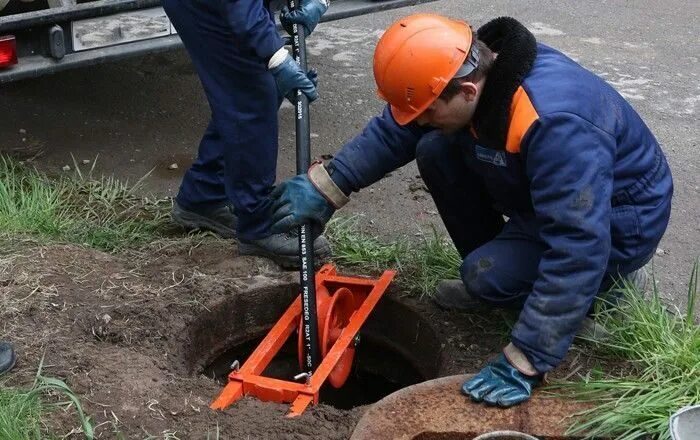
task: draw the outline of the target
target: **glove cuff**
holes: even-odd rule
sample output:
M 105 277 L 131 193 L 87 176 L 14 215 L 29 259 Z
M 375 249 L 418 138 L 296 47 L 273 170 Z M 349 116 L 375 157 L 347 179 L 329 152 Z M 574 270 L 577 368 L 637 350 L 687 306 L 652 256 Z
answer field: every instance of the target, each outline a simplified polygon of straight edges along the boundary
M 511 342 L 503 349 L 503 353 L 508 362 L 521 373 L 527 376 L 538 376 L 539 374 L 532 364 L 527 358 L 523 351 L 517 347 Z
M 319 162 L 314 162 L 308 170 L 308 178 L 314 186 L 335 209 L 338 209 L 347 204 L 350 199 L 343 192 L 335 183 L 330 176 L 323 164 Z
M 273 68 L 277 67 L 282 64 L 287 57 L 290 56 L 288 51 L 283 47 L 273 54 L 268 63 L 268 70 L 275 69 Z

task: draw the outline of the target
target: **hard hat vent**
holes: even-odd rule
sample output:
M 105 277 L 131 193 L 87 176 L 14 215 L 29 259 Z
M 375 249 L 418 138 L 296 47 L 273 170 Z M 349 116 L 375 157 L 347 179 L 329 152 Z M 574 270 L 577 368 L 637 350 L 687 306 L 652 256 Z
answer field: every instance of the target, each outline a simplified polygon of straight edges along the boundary
M 406 97 L 407 101 L 411 101 L 415 94 L 415 89 L 412 87 L 407 87 L 406 90 Z

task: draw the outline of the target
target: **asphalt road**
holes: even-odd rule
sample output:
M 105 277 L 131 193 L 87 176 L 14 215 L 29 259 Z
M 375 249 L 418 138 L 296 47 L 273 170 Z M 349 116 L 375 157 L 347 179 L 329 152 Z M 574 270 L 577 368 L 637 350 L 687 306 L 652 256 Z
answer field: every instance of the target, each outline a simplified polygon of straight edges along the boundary
M 637 109 L 659 139 L 669 159 L 675 179 L 674 205 L 671 223 L 654 263 L 663 291 L 682 304 L 692 263 L 700 254 L 700 223 L 698 217 L 700 179 L 698 151 L 700 99 L 699 65 L 700 45 L 697 35 L 700 7 L 698 0 L 632 1 L 628 0 L 563 2 L 542 0 L 470 1 L 443 0 L 425 5 L 334 22 L 320 25 L 309 40 L 310 64 L 319 70 L 321 100 L 312 106 L 312 142 L 314 155 L 332 154 L 383 107 L 374 90 L 371 68 L 372 49 L 383 30 L 398 17 L 417 11 L 432 11 L 469 20 L 476 27 L 495 17 L 508 14 L 524 22 L 539 40 L 557 47 L 610 82 Z M 209 111 L 198 81 L 184 52 L 176 51 L 4 85 L 0 90 L 0 133 L 3 150 L 23 151 L 27 157 L 42 152 L 34 161 L 40 169 L 60 174 L 64 165 L 72 165 L 71 153 L 78 161 L 97 159 L 97 170 L 133 181 L 153 170 L 144 190 L 162 195 L 175 195 L 181 175 L 193 158 L 200 137 L 209 118 Z M 430 224 L 443 228 L 428 194 L 421 190 L 414 163 L 409 165 L 355 196 L 345 212 L 360 214 L 365 229 L 389 239 L 401 240 L 430 231 Z M 278 178 L 286 178 L 294 173 L 293 109 L 287 104 L 280 113 L 280 150 Z

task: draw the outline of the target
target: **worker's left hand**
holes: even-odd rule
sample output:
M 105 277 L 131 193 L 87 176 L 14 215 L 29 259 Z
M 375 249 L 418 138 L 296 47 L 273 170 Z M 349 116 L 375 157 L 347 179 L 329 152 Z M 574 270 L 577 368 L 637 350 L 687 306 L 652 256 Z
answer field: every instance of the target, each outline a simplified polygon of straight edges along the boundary
M 334 207 L 330 204 L 311 182 L 307 174 L 302 174 L 294 177 L 277 186 L 270 196 L 273 201 L 272 208 L 272 220 L 271 233 L 283 233 L 305 224 L 313 224 L 315 231 L 320 233 L 335 211 Z
M 312 69 L 308 72 L 304 72 L 296 61 L 288 54 L 287 54 L 281 63 L 270 70 L 276 82 L 280 104 L 282 97 L 286 97 L 292 103 L 296 103 L 296 89 L 301 90 L 303 94 L 307 96 L 310 103 L 319 98 L 316 86 L 318 81 L 316 71 Z
M 288 92 L 287 96 L 282 95 L 278 95 L 278 109 L 281 105 L 285 98 L 291 103 L 289 104 L 296 105 L 296 97 L 293 91 L 289 93 Z M 312 68 L 307 73 L 308 78 L 312 83 L 314 87 L 318 88 L 318 74 L 316 70 Z M 278 93 L 280 93 L 281 88 L 278 87 Z M 308 102 L 312 102 L 311 100 Z
M 328 8 L 328 0 L 299 0 L 301 7 L 291 11 L 286 6 L 281 9 L 280 14 L 280 21 L 285 30 L 292 36 L 292 27 L 294 23 L 302 25 L 305 31 L 305 36 L 308 36 L 315 28 L 319 22 L 321 17 Z
M 529 375 L 522 372 L 512 364 L 504 354 L 500 354 L 496 360 L 490 363 L 471 379 L 465 382 L 462 387 L 463 394 L 470 396 L 474 402 L 484 402 L 490 405 L 496 405 L 502 407 L 509 407 L 524 402 L 530 398 L 533 388 L 541 383 L 543 375 L 539 374 Z

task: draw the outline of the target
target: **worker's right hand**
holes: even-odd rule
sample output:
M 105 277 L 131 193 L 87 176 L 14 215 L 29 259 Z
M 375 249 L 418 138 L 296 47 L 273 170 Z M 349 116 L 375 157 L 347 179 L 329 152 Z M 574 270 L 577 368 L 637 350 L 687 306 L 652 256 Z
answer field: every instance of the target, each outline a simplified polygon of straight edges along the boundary
M 271 195 L 273 201 L 272 208 L 272 223 L 271 230 L 272 234 L 287 232 L 304 224 L 312 224 L 315 230 L 322 230 L 333 214 L 335 210 L 330 204 L 312 184 L 307 174 L 303 174 L 294 177 L 277 186 Z
M 300 2 L 300 8 L 290 11 L 286 6 L 281 9 L 280 16 L 280 22 L 289 35 L 293 34 L 292 27 L 295 23 L 303 26 L 306 37 L 314 30 L 323 14 L 327 11 L 329 4 L 328 0 L 296 0 Z
M 511 344 L 504 348 L 504 353 L 499 355 L 497 359 L 491 362 L 472 378 L 464 383 L 462 387 L 462 393 L 469 396 L 476 402 L 484 402 L 492 406 L 509 407 L 521 403 L 529 399 L 534 388 L 542 382 L 543 375 L 538 373 L 519 348 Z
M 300 89 L 311 103 L 318 98 L 318 94 L 315 83 L 316 73 L 312 70 L 306 74 L 296 61 L 287 53 L 286 57 L 275 67 L 269 68 L 276 82 L 279 97 L 284 96 L 292 102 L 296 102 L 295 94 L 295 90 Z

